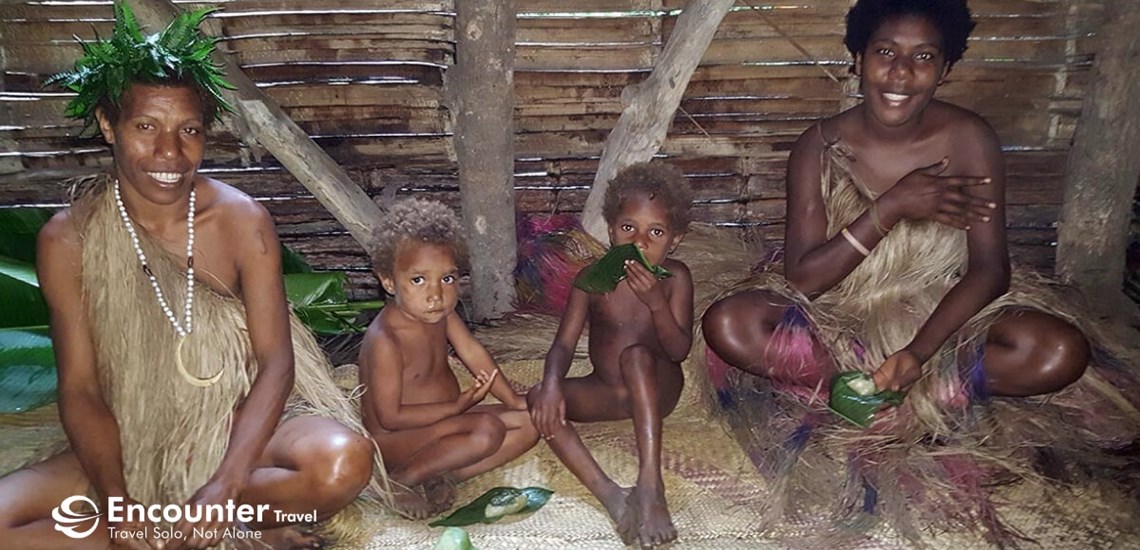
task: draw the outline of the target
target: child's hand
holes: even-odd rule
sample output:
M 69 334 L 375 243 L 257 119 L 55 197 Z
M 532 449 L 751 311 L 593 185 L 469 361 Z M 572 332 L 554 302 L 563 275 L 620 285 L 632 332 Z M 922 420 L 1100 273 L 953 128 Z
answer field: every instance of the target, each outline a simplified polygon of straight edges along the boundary
M 539 387 L 530 410 L 532 422 L 543 438 L 549 440 L 565 425 L 565 401 L 559 385 L 543 383 Z
M 482 372 L 478 373 L 474 373 L 475 379 L 474 384 L 459 396 L 459 400 L 461 407 L 461 412 L 465 411 L 476 404 L 480 403 L 488 394 L 491 388 L 493 382 L 499 371 L 496 369 L 489 374 Z
M 625 270 L 628 284 L 638 298 L 652 311 L 657 311 L 668 306 L 663 289 L 658 280 L 651 272 L 638 262 L 627 259 L 625 263 Z
M 889 390 L 896 391 L 905 390 L 920 378 L 922 374 L 922 361 L 911 351 L 904 349 L 891 355 L 884 362 L 872 375 L 876 387 L 880 390 Z

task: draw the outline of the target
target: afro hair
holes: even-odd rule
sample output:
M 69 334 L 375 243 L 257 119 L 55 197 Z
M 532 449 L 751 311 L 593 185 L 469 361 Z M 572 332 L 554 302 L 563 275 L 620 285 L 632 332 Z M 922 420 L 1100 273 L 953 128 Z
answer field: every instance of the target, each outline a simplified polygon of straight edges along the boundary
M 394 272 L 397 254 L 403 245 L 418 243 L 446 246 L 452 250 L 456 263 L 460 269 L 466 269 L 468 260 L 468 250 L 462 234 L 462 226 L 458 217 L 453 210 L 440 202 L 433 200 L 410 198 L 399 201 L 389 210 L 380 223 L 376 233 L 379 245 L 373 251 L 373 270 L 383 276 L 391 276 Z
M 870 38 L 883 22 L 893 17 L 909 15 L 923 16 L 930 20 L 939 31 L 942 38 L 942 49 L 948 64 L 952 66 L 961 59 L 967 48 L 967 38 L 976 26 L 971 16 L 966 0 L 860 0 L 849 11 L 846 17 L 846 32 L 844 43 L 853 57 L 863 53 L 867 48 Z
M 644 162 L 629 166 L 621 170 L 610 183 L 606 191 L 603 212 L 604 217 L 608 224 L 613 224 L 617 218 L 625 201 L 632 195 L 639 193 L 646 193 L 655 198 L 659 197 L 663 200 L 671 228 L 680 233 L 685 233 L 691 221 L 691 206 L 693 199 L 693 192 L 681 171 L 673 165 L 662 162 Z

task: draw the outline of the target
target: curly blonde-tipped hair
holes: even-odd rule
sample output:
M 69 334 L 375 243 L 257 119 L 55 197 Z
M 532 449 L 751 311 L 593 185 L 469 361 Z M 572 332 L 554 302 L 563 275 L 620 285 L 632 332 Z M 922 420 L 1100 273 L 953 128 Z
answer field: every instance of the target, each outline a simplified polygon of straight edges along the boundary
M 468 257 L 467 245 L 462 233 L 462 224 L 453 210 L 437 200 L 409 198 L 398 202 L 386 213 L 376 232 L 379 243 L 373 253 L 373 270 L 383 276 L 393 276 L 397 254 L 401 246 L 418 243 L 445 246 L 451 249 L 458 268 L 467 269 Z
M 634 193 L 647 193 L 652 198 L 660 197 L 664 202 L 671 228 L 679 233 L 685 233 L 691 221 L 691 206 L 693 199 L 693 192 L 682 172 L 674 166 L 668 163 L 651 161 L 634 164 L 623 169 L 614 177 L 606 191 L 603 214 L 607 224 L 613 224 L 620 213 L 623 203 Z

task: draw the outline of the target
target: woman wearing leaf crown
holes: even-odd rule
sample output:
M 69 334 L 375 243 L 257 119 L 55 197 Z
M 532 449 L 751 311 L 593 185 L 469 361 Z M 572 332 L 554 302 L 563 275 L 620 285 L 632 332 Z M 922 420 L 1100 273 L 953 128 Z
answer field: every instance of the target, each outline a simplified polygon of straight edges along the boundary
M 115 159 L 110 174 L 83 182 L 69 207 L 54 216 L 38 236 L 37 271 L 51 314 L 51 331 L 59 372 L 59 410 L 69 445 L 62 452 L 0 480 L 0 541 L 11 548 L 207 548 L 232 537 L 285 549 L 318 547 L 324 542 L 299 519 L 315 524 L 353 503 L 367 486 L 372 497 L 381 496 L 372 480 L 375 452 L 352 407 L 331 380 L 325 360 L 310 333 L 291 316 L 284 295 L 278 239 L 267 211 L 239 190 L 197 173 L 205 152 L 207 127 L 226 104 L 218 89 L 229 86 L 209 57 L 214 43 L 196 29 L 209 10 L 181 14 L 163 33 L 144 37 L 125 3 L 115 4 L 116 27 L 110 40 L 87 43 L 74 71 L 50 79 L 77 93 L 66 114 L 96 122 Z M 125 505 L 266 505 L 268 512 L 246 523 L 230 523 L 226 517 L 184 518 L 162 527 L 139 518 L 112 518 L 105 513 L 112 497 Z M 104 514 L 89 536 L 73 540 L 57 528 L 61 501 L 72 495 L 89 495 Z

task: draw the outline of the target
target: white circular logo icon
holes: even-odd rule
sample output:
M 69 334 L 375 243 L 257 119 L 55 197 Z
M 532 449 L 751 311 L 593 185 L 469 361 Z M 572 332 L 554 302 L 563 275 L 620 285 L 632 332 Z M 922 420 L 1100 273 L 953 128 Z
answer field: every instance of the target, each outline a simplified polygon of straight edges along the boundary
M 85 496 L 76 495 L 67 498 L 57 507 L 52 510 L 52 517 L 56 523 L 54 528 L 70 538 L 79 539 L 87 537 L 98 527 L 100 514 L 94 502 Z M 72 509 L 78 503 L 82 503 L 91 509 L 95 510 L 95 513 L 86 513 Z M 80 531 L 77 525 L 94 519 L 90 528 L 84 531 Z

